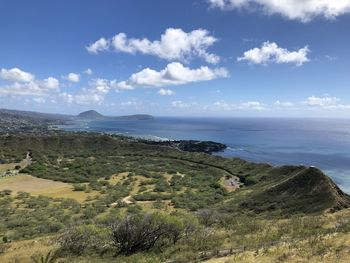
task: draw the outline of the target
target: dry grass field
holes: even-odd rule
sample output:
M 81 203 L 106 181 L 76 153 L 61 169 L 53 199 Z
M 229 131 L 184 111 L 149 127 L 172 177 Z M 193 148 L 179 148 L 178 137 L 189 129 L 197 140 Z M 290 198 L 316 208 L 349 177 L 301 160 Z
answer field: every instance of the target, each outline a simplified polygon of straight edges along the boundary
M 14 242 L 7 244 L 0 244 L 7 253 L 0 253 L 0 263 L 30 263 L 34 262 L 32 258 L 37 258 L 42 255 L 46 255 L 50 251 L 55 249 L 56 247 L 54 243 L 53 238 L 47 237 L 39 238 L 31 240 L 20 241 Z
M 0 178 L 0 191 L 8 189 L 13 191 L 13 193 L 22 192 L 26 192 L 31 194 L 35 196 L 42 195 L 55 198 L 71 198 L 76 200 L 79 202 L 84 202 L 88 196 L 93 196 L 97 194 L 93 192 L 87 193 L 80 191 L 73 191 L 73 187 L 71 184 L 50 180 L 39 178 L 34 177 L 30 175 L 25 174 L 21 174 L 15 176 Z
M 22 167 L 26 167 L 27 163 L 26 159 L 22 160 L 22 161 L 18 163 L 14 163 L 0 164 L 0 173 L 3 172 L 8 171 L 6 170 L 11 170 L 16 169 L 14 168 L 18 165 Z
M 207 263 L 263 263 L 279 262 L 298 263 L 304 262 L 307 263 L 317 263 L 321 262 L 328 263 L 348 263 L 350 255 L 350 235 L 347 233 L 338 233 L 324 237 L 322 240 L 315 241 L 314 245 L 311 240 L 305 240 L 293 243 L 286 243 L 266 248 L 261 248 L 255 251 L 249 251 L 235 254 L 235 255 L 219 258 L 215 258 L 205 261 Z M 323 253 L 325 249 L 328 252 Z

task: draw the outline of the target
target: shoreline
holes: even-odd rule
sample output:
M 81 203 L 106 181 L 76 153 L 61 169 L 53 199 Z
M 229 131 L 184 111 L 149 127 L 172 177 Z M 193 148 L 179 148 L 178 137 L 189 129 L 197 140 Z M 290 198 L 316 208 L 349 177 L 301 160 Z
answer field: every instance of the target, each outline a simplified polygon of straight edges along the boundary
M 228 158 L 238 158 L 256 163 L 267 163 L 274 166 L 293 165 L 315 166 L 319 168 L 331 177 L 343 191 L 350 193 L 350 179 L 347 178 L 350 173 L 350 168 L 346 167 L 347 157 L 331 152 L 320 152 L 316 149 L 314 152 L 307 149 L 303 152 L 303 148 L 299 152 L 284 150 L 282 145 L 280 150 L 276 149 L 269 150 L 268 145 L 263 149 L 259 144 L 255 150 L 254 146 L 255 141 L 246 147 L 242 145 L 233 145 L 227 142 L 223 139 L 220 143 L 226 145 L 226 147 L 217 151 L 211 151 L 210 154 Z M 101 131 L 104 127 L 96 127 L 95 130 L 86 121 L 84 126 L 76 125 L 60 125 L 59 130 L 72 132 L 91 132 L 127 137 L 137 140 L 141 140 L 155 142 L 166 145 L 171 141 L 208 141 L 216 143 L 215 136 L 195 136 L 189 132 L 188 139 L 182 134 L 174 134 L 169 129 L 169 136 L 163 136 L 162 132 L 157 135 L 152 135 L 152 131 L 148 129 L 144 130 L 136 126 L 131 126 L 129 131 L 123 132 L 121 127 L 107 127 L 110 129 L 121 129 L 119 132 L 111 130 L 107 131 Z M 239 135 L 236 140 L 246 139 Z M 128 130 L 129 124 L 126 127 Z

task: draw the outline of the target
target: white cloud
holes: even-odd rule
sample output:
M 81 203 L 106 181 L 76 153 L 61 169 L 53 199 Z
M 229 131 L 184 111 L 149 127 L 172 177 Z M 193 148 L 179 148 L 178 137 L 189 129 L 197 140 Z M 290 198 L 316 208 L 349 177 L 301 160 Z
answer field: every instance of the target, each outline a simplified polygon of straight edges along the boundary
M 105 40 L 107 39 L 102 38 L 87 48 L 89 52 L 96 53 L 109 50 L 114 51 L 134 54 L 138 53 L 156 56 L 169 61 L 180 61 L 185 62 L 195 57 L 203 58 L 206 62 L 214 64 L 220 62 L 220 57 L 207 51 L 207 49 L 213 45 L 218 40 L 214 37 L 205 29 L 199 29 L 186 33 L 182 29 L 168 28 L 161 36 L 160 40 L 156 40 L 152 41 L 146 38 L 141 39 L 133 38 L 128 38 L 125 33 L 120 33 L 116 35 L 111 39 Z
M 163 89 L 163 88 L 159 90 L 158 93 L 159 95 L 166 96 L 174 95 L 175 93 L 175 92 L 169 89 Z
M 99 93 L 106 94 L 112 89 L 114 81 L 110 81 L 106 79 L 97 78 L 99 79 L 94 79 L 89 82 L 90 90 L 92 90 L 96 93 Z
M 277 107 L 280 108 L 290 108 L 294 106 L 294 103 L 287 101 L 283 101 L 278 100 L 273 104 Z
M 270 15 L 275 13 L 292 20 L 298 20 L 306 23 L 316 17 L 321 16 L 329 19 L 333 19 L 339 16 L 350 12 L 350 0 L 208 0 L 212 7 L 219 8 L 223 10 L 244 9 L 256 11 L 257 10 Z
M 93 71 L 89 68 L 87 68 L 84 72 L 84 74 L 91 75 L 93 74 Z
M 332 105 L 336 105 L 340 100 L 339 98 L 335 97 L 330 97 L 326 96 L 320 97 L 312 96 L 307 98 L 306 103 L 309 106 L 319 106 L 324 107 Z
M 350 110 L 350 104 L 346 104 L 342 103 L 340 99 L 336 97 L 324 96 L 319 97 L 313 96 L 312 96 L 305 99 L 307 100 L 302 103 L 312 108 L 327 110 Z
M 96 54 L 100 52 L 108 50 L 110 44 L 108 40 L 104 38 L 100 38 L 100 39 L 86 47 L 86 48 L 88 52 Z
M 262 103 L 257 101 L 248 101 L 250 102 L 246 102 L 239 104 L 238 108 L 244 110 L 255 110 L 260 111 L 265 110 L 267 109 L 265 104 Z
M 42 81 L 41 82 L 42 87 L 46 88 L 47 89 L 58 89 L 59 87 L 59 80 L 55 79 L 57 78 L 50 77 L 46 79 L 45 79 Z
M 204 107 L 213 111 L 228 111 L 247 110 L 251 110 L 260 111 L 267 110 L 267 106 L 265 104 L 258 101 L 252 101 L 237 103 L 230 103 L 226 102 L 223 100 L 214 103 L 210 106 Z
M 191 69 L 182 65 L 182 63 L 174 62 L 167 65 L 165 69 L 158 71 L 148 68 L 142 70 L 142 71 L 132 74 L 128 80 L 117 83 L 116 82 L 116 86 L 121 89 L 132 89 L 136 87 L 161 87 L 173 85 L 181 85 L 193 82 L 206 81 L 212 80 L 221 77 L 228 77 L 228 73 L 226 69 L 220 68 L 211 69 L 205 66 L 195 69 Z
M 237 107 L 235 104 L 224 102 L 226 101 L 220 100 L 222 101 L 218 101 L 214 103 L 213 102 L 213 106 L 208 108 L 212 109 L 210 110 L 227 111 L 231 111 L 238 108 Z
M 62 93 L 60 93 L 59 96 L 64 102 L 71 104 L 74 102 L 74 96 L 71 94 L 64 92 Z
M 69 73 L 68 75 L 63 77 L 65 79 L 69 81 L 74 83 L 78 83 L 80 80 L 80 75 L 75 73 Z
M 17 68 L 11 69 L 1 69 L 0 78 L 8 81 L 10 83 L 3 85 L 5 86 L 0 86 L 0 95 L 24 95 L 22 96 L 31 95 L 42 96 L 47 95 L 53 92 L 58 92 L 60 83 L 56 78 L 50 77 L 42 80 L 36 79 L 34 75 L 30 73 L 21 70 Z
M 16 82 L 30 82 L 34 80 L 35 78 L 36 77 L 32 74 L 21 70 L 17 68 L 14 68 L 10 69 L 1 69 L 0 74 L 0 78 L 4 79 L 5 80 Z
M 171 102 L 171 106 L 174 108 L 182 109 L 186 109 L 197 105 L 197 104 L 198 103 L 194 102 L 187 103 L 180 100 L 175 101 Z
M 276 43 L 273 42 L 271 43 L 267 41 L 262 44 L 261 48 L 254 48 L 249 50 L 244 53 L 243 57 L 236 58 L 239 61 L 246 61 L 250 62 L 254 64 L 261 64 L 265 65 L 273 63 L 281 64 L 284 63 L 292 63 L 300 66 L 309 61 L 307 56 L 310 51 L 308 45 L 296 51 L 290 51 L 284 48 L 279 47 Z
M 110 81 L 106 79 L 103 79 L 99 78 L 97 79 L 93 79 L 89 81 L 89 84 L 87 88 L 82 88 L 78 93 L 74 94 L 67 93 L 65 92 L 60 94 L 60 98 L 64 100 L 65 102 L 70 103 L 75 103 L 81 105 L 100 105 L 104 101 L 106 96 L 114 87 L 114 85 L 115 81 Z

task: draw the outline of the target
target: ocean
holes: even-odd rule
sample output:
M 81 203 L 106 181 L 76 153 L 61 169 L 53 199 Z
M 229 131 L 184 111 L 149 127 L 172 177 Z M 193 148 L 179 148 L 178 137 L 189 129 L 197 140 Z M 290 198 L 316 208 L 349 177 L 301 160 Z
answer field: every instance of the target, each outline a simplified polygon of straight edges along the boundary
M 192 139 L 197 140 L 209 140 L 223 143 L 228 146 L 227 150 L 217 154 L 227 157 L 239 157 L 249 161 L 269 163 L 275 165 L 282 165 L 286 164 L 315 166 L 321 169 L 335 181 L 345 192 L 350 193 L 350 119 L 291 119 L 269 118 L 196 118 L 174 117 L 157 117 L 151 120 L 128 120 L 77 122 L 71 125 L 62 126 L 64 130 L 105 132 L 160 140 L 170 139 L 175 140 L 181 139 L 186 140 Z

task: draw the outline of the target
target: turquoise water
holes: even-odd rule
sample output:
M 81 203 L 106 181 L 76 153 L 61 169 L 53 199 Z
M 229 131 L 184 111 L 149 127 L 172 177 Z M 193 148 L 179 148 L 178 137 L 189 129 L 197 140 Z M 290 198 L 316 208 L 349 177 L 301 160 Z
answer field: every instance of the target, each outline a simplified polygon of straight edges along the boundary
M 79 122 L 63 128 L 70 130 L 81 130 L 113 133 L 157 139 L 183 139 L 210 140 L 224 143 L 229 147 L 226 151 L 218 154 L 228 157 L 237 157 L 256 162 L 267 162 L 275 165 L 292 164 L 297 165 L 301 164 L 319 167 L 326 173 L 345 191 L 350 193 L 350 120 L 342 119 L 303 119 L 241 118 L 190 118 L 168 117 L 158 117 L 152 120 L 137 121 L 132 120 Z

